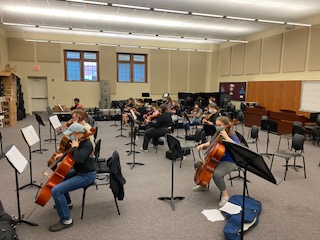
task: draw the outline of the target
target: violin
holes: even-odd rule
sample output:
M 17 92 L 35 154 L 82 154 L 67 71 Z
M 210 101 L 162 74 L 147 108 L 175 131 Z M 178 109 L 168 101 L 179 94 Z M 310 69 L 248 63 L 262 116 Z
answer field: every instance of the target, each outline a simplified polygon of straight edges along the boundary
M 54 171 L 51 175 L 46 184 L 44 185 L 36 199 L 35 203 L 41 206 L 43 206 L 48 202 L 51 197 L 51 189 L 63 181 L 65 177 L 69 172 L 73 166 L 75 162 L 72 158 L 71 147 L 67 150 L 67 151 L 63 160 L 59 163 Z M 92 128 L 91 127 L 90 133 L 85 133 L 83 137 L 79 139 L 79 142 L 81 142 L 91 135 L 93 135 L 96 133 L 96 129 Z M 49 175 L 47 174 L 45 173 L 45 175 Z
M 221 143 L 222 137 L 219 132 L 217 132 L 213 140 L 205 154 L 205 158 L 201 160 L 201 165 L 196 171 L 194 176 L 194 180 L 196 184 L 201 186 L 204 187 L 208 186 L 213 174 L 216 167 L 225 153 L 225 148 L 223 144 Z M 229 125 L 225 126 L 223 130 L 224 130 L 231 127 L 236 124 L 238 123 L 234 121 L 234 123 Z

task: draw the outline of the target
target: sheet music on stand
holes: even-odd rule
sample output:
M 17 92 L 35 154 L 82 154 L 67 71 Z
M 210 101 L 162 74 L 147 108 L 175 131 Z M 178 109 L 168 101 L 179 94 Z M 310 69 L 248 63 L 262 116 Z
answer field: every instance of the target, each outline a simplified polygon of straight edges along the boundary
M 6 156 L 8 160 L 19 173 L 20 175 L 25 170 L 28 165 L 29 162 L 21 153 L 16 147 L 15 145 L 9 145 L 5 150 L 5 156 Z
M 54 129 L 55 130 L 61 127 L 62 125 L 57 115 L 53 115 L 49 117 L 49 120 L 51 124 Z
M 131 109 L 130 111 L 132 115 L 133 120 L 137 120 L 137 117 L 133 110 Z
M 36 143 L 40 141 L 40 140 L 33 126 L 31 125 L 28 126 L 23 128 L 22 127 L 21 131 L 29 147 L 33 146 Z
M 58 103 L 58 106 L 61 111 L 64 112 L 64 110 L 60 103 Z

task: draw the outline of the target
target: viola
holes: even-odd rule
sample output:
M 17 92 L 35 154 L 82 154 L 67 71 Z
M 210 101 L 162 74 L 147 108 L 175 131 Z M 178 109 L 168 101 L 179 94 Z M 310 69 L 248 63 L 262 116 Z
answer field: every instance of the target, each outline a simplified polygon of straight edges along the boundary
M 201 161 L 201 163 L 200 167 L 196 170 L 194 178 L 195 183 L 203 187 L 209 186 L 208 185 L 211 179 L 215 169 L 218 163 L 219 163 L 225 152 L 225 148 L 223 144 L 221 143 L 222 137 L 219 131 L 214 137 L 214 139 L 205 154 L 205 158 Z M 234 121 L 234 123 L 226 126 L 224 129 L 229 128 L 238 123 Z
M 65 177 L 69 172 L 73 166 L 75 162 L 72 158 L 71 147 L 67 150 L 66 155 L 60 163 L 59 163 L 54 171 L 51 175 L 47 182 L 43 187 L 37 197 L 35 203 L 41 206 L 43 206 L 48 202 L 51 197 L 51 189 L 63 181 Z M 91 135 L 93 135 L 96 133 L 96 129 L 92 128 L 91 127 L 90 133 L 85 133 L 84 136 L 78 141 L 80 142 L 84 140 Z

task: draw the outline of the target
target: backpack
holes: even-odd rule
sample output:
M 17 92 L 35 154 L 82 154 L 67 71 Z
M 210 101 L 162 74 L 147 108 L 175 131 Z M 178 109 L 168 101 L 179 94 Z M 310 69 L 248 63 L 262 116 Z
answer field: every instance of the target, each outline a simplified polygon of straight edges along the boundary
M 262 209 L 261 203 L 258 201 L 252 198 L 246 196 L 245 199 L 245 211 L 244 222 L 245 224 L 249 224 L 249 228 L 250 228 L 257 225 L 259 221 L 259 215 Z M 225 215 L 228 220 L 226 225 L 225 226 L 224 231 L 225 239 L 228 240 L 240 240 L 241 229 L 242 211 L 240 213 L 232 215 L 227 213 Z M 228 201 L 238 206 L 242 206 L 242 200 L 243 196 L 241 195 L 233 195 Z M 244 231 L 248 230 L 244 228 Z
M 0 240 L 17 240 L 18 238 L 17 234 L 15 229 L 17 222 L 13 220 L 11 216 L 3 210 L 2 205 L 0 200 Z

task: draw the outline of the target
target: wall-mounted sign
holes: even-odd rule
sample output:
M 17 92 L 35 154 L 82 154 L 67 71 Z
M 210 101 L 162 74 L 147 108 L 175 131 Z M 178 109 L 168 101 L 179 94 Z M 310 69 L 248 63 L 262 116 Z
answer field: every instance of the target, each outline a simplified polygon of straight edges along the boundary
M 240 101 L 245 101 L 246 99 L 246 82 L 220 82 L 219 91 L 219 92 L 224 93 L 229 93 L 231 96 L 231 100 Z

